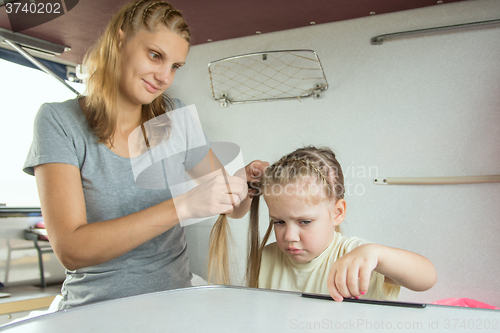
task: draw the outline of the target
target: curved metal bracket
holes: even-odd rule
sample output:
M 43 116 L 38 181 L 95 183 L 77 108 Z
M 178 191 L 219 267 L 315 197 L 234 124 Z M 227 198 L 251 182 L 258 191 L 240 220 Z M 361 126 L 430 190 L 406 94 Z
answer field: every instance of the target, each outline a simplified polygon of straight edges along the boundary
M 322 86 L 318 84 L 314 87 L 316 88 L 313 92 L 313 98 L 317 99 L 321 98 L 322 94 L 322 91 L 326 89 Z
M 226 93 L 223 93 L 221 98 L 218 99 L 219 102 L 221 107 L 226 108 L 228 105 L 228 103 L 232 103 L 232 102 L 228 97 Z

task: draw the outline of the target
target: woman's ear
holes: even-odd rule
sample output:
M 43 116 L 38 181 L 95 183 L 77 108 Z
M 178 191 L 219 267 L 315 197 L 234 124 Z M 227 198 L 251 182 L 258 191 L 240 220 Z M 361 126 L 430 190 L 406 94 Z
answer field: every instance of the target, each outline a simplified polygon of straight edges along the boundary
M 122 43 L 123 45 L 124 37 L 124 33 L 122 29 L 119 29 L 118 34 L 118 40 L 117 38 L 118 44 L 118 48 L 121 49 Z
M 332 219 L 333 225 L 336 226 L 340 225 L 343 221 L 345 217 L 346 213 L 346 201 L 343 199 L 338 199 L 333 208 L 333 212 Z

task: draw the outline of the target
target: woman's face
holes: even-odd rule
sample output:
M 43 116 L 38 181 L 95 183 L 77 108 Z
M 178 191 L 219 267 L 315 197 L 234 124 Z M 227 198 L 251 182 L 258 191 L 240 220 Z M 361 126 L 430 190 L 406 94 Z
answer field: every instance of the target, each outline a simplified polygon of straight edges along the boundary
M 121 100 L 126 103 L 134 106 L 138 106 L 151 103 L 156 98 L 162 94 L 172 83 L 177 69 L 185 64 L 185 60 L 187 56 L 189 48 L 189 43 L 182 37 L 171 31 L 165 27 L 161 26 L 152 33 L 142 29 L 132 38 L 124 41 L 121 45 L 121 78 L 119 87 Z M 123 34 L 120 30 L 120 37 L 123 41 Z

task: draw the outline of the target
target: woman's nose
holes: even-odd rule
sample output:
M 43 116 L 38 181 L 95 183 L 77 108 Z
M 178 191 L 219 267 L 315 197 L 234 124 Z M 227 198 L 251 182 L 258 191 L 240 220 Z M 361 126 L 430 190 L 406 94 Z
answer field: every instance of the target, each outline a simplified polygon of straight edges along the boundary
M 158 72 L 155 76 L 158 81 L 161 82 L 162 85 L 167 86 L 167 87 L 171 85 L 172 82 L 174 77 L 174 73 L 169 66 L 167 69 L 164 69 Z

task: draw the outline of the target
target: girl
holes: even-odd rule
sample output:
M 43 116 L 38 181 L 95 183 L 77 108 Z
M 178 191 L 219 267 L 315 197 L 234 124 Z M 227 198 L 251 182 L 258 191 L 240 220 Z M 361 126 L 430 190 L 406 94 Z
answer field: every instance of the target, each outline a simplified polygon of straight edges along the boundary
M 212 171 L 210 165 L 220 166 L 220 162 L 212 155 L 208 141 L 205 146 L 192 149 L 189 145 L 195 138 L 193 120 L 186 114 L 176 126 L 176 135 L 168 139 L 188 147 L 171 172 L 187 171 L 190 176 L 205 183 L 176 198 L 175 206 L 169 189 L 144 189 L 136 185 L 132 171 L 128 139 L 131 132 L 149 120 L 184 105 L 179 101 L 171 99 L 163 94 L 172 83 L 177 70 L 184 65 L 189 48 L 190 31 L 180 12 L 164 1 L 139 0 L 124 6 L 111 20 L 104 33 L 87 55 L 84 64 L 89 74 L 86 95 L 70 101 L 42 105 L 35 120 L 33 142 L 23 170 L 36 177 L 42 212 L 51 244 L 57 257 L 66 269 L 66 279 L 62 288 L 62 300 L 57 309 L 64 309 L 109 299 L 190 286 L 192 275 L 189 270 L 184 229 L 178 224 L 186 219 L 211 216 L 225 212 L 236 218 L 244 215 L 250 206 L 246 181 L 252 179 L 267 164 L 256 160 L 247 166 L 243 177 L 202 177 Z
M 346 203 L 344 199 L 344 187 L 342 170 L 332 151 L 326 148 L 307 147 L 294 151 L 266 169 L 259 187 L 269 209 L 270 225 L 260 246 L 258 239 L 258 202 L 255 196 L 251 211 L 251 244 L 247 272 L 247 279 L 250 287 L 328 294 L 340 302 L 344 298 L 397 299 L 401 285 L 417 292 L 432 288 L 436 281 L 436 270 L 429 260 L 417 254 L 407 251 L 370 243 L 357 237 L 347 237 L 341 234 L 340 225 L 346 216 Z M 275 232 L 276 242 L 265 246 L 273 227 Z

